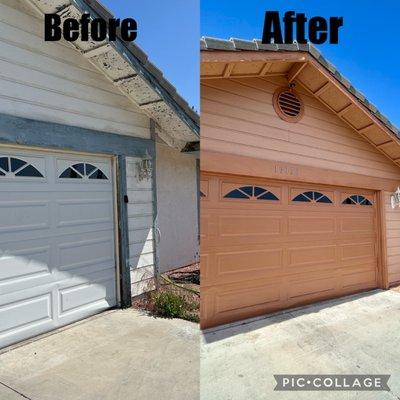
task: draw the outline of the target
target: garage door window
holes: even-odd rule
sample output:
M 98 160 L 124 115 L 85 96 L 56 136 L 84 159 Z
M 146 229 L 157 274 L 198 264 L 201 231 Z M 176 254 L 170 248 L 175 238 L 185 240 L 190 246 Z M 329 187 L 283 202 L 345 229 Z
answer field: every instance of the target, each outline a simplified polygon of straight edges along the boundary
M 355 205 L 361 205 L 372 206 L 372 202 L 368 200 L 368 199 L 361 195 L 352 195 L 343 200 L 342 204 Z
M 278 201 L 279 199 L 273 193 L 269 191 L 265 188 L 257 186 L 244 186 L 233 190 L 227 193 L 223 198 L 236 199 L 251 199 L 251 198 L 259 200 L 267 200 Z
M 302 193 L 294 197 L 292 201 L 297 202 L 308 202 L 321 203 L 325 203 L 329 204 L 333 202 L 325 195 L 319 192 L 313 191 L 308 191 L 303 193 Z
M 98 168 L 88 163 L 79 163 L 71 166 L 64 170 L 64 172 L 58 178 L 76 179 L 80 179 L 103 180 L 108 180 L 107 176 Z
M 37 177 L 42 178 L 43 176 L 36 168 L 27 162 L 21 159 L 12 157 L 0 157 L 0 176 L 7 177 L 13 177 L 11 176 L 20 177 Z

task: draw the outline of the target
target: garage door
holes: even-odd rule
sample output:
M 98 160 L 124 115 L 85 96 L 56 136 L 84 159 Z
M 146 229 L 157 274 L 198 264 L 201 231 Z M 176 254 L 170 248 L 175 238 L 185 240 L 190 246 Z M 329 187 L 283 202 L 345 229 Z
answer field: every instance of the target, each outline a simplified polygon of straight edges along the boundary
M 0 348 L 89 316 L 116 304 L 116 275 L 115 271 L 113 190 L 111 162 L 107 159 L 28 152 L 6 152 L 0 151 Z
M 377 287 L 377 245 L 375 196 L 373 192 L 356 189 L 327 187 L 295 183 L 291 184 L 260 180 L 204 175 L 201 182 L 201 252 L 202 327 L 208 327 L 286 308 Z

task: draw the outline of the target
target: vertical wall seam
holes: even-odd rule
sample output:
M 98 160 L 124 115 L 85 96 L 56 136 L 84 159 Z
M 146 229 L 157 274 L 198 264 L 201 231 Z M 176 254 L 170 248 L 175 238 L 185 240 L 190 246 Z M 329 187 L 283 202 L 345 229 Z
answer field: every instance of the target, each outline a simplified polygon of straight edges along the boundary
M 117 161 L 117 181 L 118 203 L 118 235 L 119 239 L 120 267 L 121 308 L 128 308 L 132 306 L 131 285 L 131 281 L 129 259 L 129 248 L 128 225 L 128 216 L 127 205 L 125 201 L 125 196 L 127 193 L 126 159 L 126 157 L 119 155 Z
M 154 269 L 155 283 L 158 288 L 159 280 L 159 250 L 157 240 L 157 219 L 158 215 L 157 196 L 157 177 L 156 179 L 157 171 L 157 165 L 156 167 L 157 159 L 157 147 L 155 142 L 156 138 L 155 121 L 151 119 L 150 122 L 150 128 L 151 140 L 153 141 L 154 149 L 152 157 L 152 164 L 153 168 L 152 173 L 152 185 L 153 207 L 153 240 L 154 248 L 153 246 L 154 256 Z

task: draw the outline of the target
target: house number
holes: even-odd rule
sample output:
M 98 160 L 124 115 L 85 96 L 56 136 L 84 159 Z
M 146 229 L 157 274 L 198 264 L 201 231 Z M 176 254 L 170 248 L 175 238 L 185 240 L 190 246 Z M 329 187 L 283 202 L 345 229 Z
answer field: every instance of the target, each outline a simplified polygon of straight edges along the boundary
M 280 165 L 275 165 L 275 173 L 283 175 L 296 176 L 300 175 L 299 174 L 299 171 L 297 167 L 293 167 Z

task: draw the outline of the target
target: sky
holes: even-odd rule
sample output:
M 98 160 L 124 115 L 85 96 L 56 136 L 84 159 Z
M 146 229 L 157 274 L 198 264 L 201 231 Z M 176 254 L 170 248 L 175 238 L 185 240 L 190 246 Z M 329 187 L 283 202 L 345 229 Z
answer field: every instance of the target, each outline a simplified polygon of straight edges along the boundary
M 329 1 L 313 0 L 249 0 L 243 1 L 221 0 L 201 0 L 201 36 L 210 36 L 228 39 L 232 37 L 247 39 L 261 38 L 265 11 L 280 11 L 282 17 L 285 11 L 292 10 L 296 12 L 304 12 L 308 18 L 315 16 L 322 16 L 326 18 L 333 16 L 343 16 L 345 25 L 340 29 L 338 45 L 325 44 L 317 47 L 327 59 L 335 65 L 342 74 L 349 79 L 356 88 L 366 95 L 367 99 L 376 105 L 382 114 L 386 115 L 390 121 L 400 128 L 400 116 L 398 99 L 399 81 L 400 45 L 400 26 L 398 18 L 400 11 L 400 2 L 393 0 L 333 0 Z
M 143 0 L 139 1 L 125 0 L 99 0 L 118 18 L 135 18 L 138 24 L 138 36 L 135 42 L 145 51 L 149 58 L 163 73 L 166 78 L 176 87 L 179 94 L 197 111 L 199 110 L 199 45 L 200 29 L 199 0 Z

